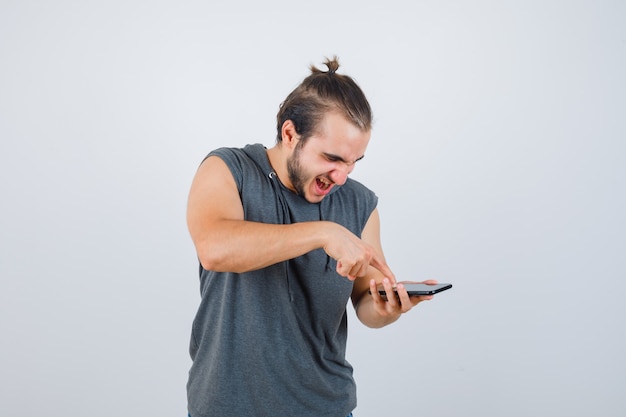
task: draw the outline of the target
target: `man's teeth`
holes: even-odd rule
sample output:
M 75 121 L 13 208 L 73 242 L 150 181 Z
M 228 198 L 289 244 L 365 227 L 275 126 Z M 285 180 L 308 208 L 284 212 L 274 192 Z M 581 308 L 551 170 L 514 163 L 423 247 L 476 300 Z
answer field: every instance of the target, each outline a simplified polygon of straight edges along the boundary
M 318 178 L 318 182 L 320 183 L 321 188 L 326 189 L 331 185 L 331 183 L 322 178 Z

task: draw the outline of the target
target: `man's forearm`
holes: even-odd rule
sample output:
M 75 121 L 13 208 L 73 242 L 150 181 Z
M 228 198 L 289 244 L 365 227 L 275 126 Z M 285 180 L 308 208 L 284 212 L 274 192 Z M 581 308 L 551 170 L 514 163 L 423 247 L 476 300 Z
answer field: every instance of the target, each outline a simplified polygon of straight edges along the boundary
M 294 258 L 319 248 L 323 247 L 333 223 L 323 221 L 315 222 L 305 222 L 286 225 L 280 224 L 268 224 L 239 220 L 221 220 L 213 225 L 208 233 L 196 242 L 198 256 L 203 267 L 208 270 L 223 272 L 235 272 L 240 273 L 263 268 L 273 264 Z

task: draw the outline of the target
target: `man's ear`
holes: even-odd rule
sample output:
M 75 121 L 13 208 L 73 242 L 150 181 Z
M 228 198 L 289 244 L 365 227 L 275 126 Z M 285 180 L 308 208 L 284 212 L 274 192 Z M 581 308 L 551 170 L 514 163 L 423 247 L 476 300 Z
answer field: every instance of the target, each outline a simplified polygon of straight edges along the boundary
M 291 149 L 295 148 L 297 141 L 300 137 L 296 130 L 294 123 L 290 120 L 286 120 L 283 124 L 281 130 L 282 143 L 286 148 Z

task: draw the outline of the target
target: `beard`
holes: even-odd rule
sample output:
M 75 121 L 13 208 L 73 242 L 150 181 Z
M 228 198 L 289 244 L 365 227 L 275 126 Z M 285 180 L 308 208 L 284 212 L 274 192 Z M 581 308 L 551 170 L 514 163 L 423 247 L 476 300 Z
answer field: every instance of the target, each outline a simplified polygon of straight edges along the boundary
M 301 140 L 296 146 L 293 153 L 289 158 L 287 162 L 287 166 L 288 176 L 291 183 L 296 193 L 301 196 L 304 196 L 305 194 L 304 186 L 306 181 L 304 172 L 300 162 L 300 151 L 304 144 Z

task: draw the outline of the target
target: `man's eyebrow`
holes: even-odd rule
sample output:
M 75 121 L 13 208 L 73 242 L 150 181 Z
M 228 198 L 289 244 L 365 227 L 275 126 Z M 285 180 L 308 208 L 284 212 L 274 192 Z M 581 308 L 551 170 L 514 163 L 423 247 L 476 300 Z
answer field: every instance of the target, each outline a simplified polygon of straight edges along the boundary
M 324 156 L 330 159 L 343 162 L 344 163 L 351 165 L 361 160 L 365 157 L 365 155 L 359 156 L 356 160 L 352 161 L 348 161 L 338 155 L 328 153 L 324 153 Z

